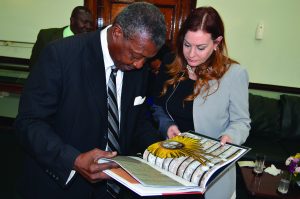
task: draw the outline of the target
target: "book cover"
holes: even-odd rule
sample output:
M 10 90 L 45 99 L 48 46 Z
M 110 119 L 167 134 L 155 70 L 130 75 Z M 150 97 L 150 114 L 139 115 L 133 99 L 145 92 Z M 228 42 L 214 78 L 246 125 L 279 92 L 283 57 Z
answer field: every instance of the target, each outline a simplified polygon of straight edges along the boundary
M 198 147 L 198 149 L 189 148 L 189 144 L 182 141 L 183 139 L 168 140 L 154 144 L 158 146 L 154 151 L 152 145 L 145 151 L 142 158 L 131 156 L 118 156 L 112 159 L 99 159 L 100 163 L 107 161 L 114 161 L 120 165 L 119 169 L 104 170 L 108 175 L 133 191 L 142 196 L 164 195 L 183 194 L 203 194 L 207 188 L 220 178 L 237 160 L 250 150 L 249 148 L 228 143 L 222 146 L 219 140 L 191 132 L 186 132 L 176 137 L 195 140 Z M 184 151 L 184 144 L 187 149 L 188 153 L 182 152 L 174 148 L 172 144 L 179 144 Z M 165 145 L 170 150 L 166 150 L 158 148 Z

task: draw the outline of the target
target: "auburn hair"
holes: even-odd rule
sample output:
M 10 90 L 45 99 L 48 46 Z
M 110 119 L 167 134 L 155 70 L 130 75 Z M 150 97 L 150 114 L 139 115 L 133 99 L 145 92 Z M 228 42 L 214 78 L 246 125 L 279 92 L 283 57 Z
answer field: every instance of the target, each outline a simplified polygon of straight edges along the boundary
M 181 29 L 179 31 L 176 43 L 177 48 L 175 52 L 175 58 L 173 62 L 169 65 L 167 65 L 167 72 L 171 78 L 165 82 L 162 90 L 161 95 L 165 94 L 169 86 L 175 87 L 179 82 L 189 78 L 188 76 L 188 72 L 186 67 L 187 63 L 184 57 L 183 52 L 183 44 L 185 35 L 189 31 L 193 31 L 195 32 L 199 30 L 211 34 L 212 40 L 216 39 L 220 36 L 224 37 L 223 38 L 218 45 L 211 55 L 205 62 L 200 65 L 196 67 L 195 72 L 198 78 L 195 82 L 194 87 L 194 92 L 190 95 L 185 98 L 185 101 L 191 101 L 195 99 L 200 93 L 205 94 L 205 98 L 209 95 L 209 91 L 210 87 L 209 82 L 211 80 L 217 80 L 218 86 L 220 82 L 219 81 L 225 73 L 229 68 L 231 64 L 238 62 L 228 57 L 227 46 L 226 46 L 223 21 L 218 13 L 214 8 L 210 7 L 201 7 L 194 9 L 182 25 Z

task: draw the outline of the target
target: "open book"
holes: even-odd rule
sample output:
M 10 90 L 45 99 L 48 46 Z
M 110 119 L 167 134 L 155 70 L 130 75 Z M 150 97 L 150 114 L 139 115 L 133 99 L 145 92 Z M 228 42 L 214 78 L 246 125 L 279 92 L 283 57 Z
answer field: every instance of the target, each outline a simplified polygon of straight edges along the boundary
M 116 169 L 106 170 L 104 172 L 122 184 L 138 194 L 142 196 L 164 195 L 183 194 L 203 194 L 209 186 L 210 186 L 216 181 L 241 157 L 250 150 L 249 148 L 230 144 L 220 145 L 220 141 L 197 133 L 186 132 L 181 134 L 181 136 L 197 139 L 202 146 L 204 153 L 202 162 L 196 160 L 192 157 L 184 156 L 176 158 L 159 158 L 147 150 L 144 153 L 142 158 L 131 156 L 118 156 L 112 159 L 100 159 L 99 164 L 107 161 L 113 161 L 119 164 L 120 168 Z

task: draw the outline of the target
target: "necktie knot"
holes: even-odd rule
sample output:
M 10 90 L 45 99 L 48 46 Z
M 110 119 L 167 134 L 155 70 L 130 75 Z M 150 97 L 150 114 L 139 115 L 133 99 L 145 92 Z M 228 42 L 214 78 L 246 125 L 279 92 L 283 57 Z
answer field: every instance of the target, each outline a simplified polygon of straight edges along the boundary
M 115 77 L 117 74 L 118 68 L 114 65 L 112 66 L 111 67 L 111 71 Z

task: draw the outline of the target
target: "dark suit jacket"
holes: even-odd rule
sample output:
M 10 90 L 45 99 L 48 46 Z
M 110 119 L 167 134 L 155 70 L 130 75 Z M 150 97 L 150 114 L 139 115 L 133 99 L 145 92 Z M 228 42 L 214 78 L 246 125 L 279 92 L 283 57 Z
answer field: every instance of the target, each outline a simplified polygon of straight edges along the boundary
M 66 27 L 67 26 L 60 28 L 53 28 L 45 29 L 41 29 L 38 34 L 37 39 L 33 47 L 31 55 L 29 62 L 29 67 L 32 68 L 38 59 L 39 56 L 43 48 L 49 43 L 58 39 L 62 39 L 63 37 L 63 32 Z
M 76 157 L 81 153 L 97 148 L 105 150 L 107 141 L 107 97 L 104 64 L 100 40 L 100 31 L 78 35 L 54 42 L 48 45 L 42 53 L 37 63 L 38 67 L 34 67 L 28 78 L 20 102 L 19 111 L 16 121 L 17 136 L 22 144 L 29 154 L 25 161 L 24 174 L 21 180 L 20 188 L 22 195 L 30 199 L 41 198 L 62 198 L 66 199 L 89 198 L 92 194 L 105 194 L 105 182 L 92 184 L 83 179 L 78 173 L 73 177 L 71 182 L 65 187 L 65 183 L 72 169 Z M 141 69 L 124 73 L 121 102 L 120 145 L 123 155 L 134 154 L 138 151 L 142 151 L 149 145 L 158 140 L 157 134 L 145 117 L 145 103 L 134 107 L 134 99 L 138 96 L 145 97 L 148 71 L 145 67 Z

